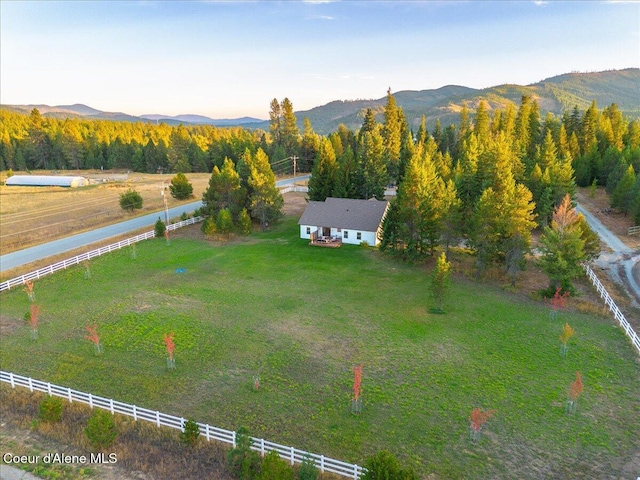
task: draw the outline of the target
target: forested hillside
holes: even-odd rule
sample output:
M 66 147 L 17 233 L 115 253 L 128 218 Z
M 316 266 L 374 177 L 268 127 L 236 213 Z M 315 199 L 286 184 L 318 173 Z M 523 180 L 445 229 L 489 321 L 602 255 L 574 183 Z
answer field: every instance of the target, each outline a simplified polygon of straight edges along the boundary
M 474 110 L 480 101 L 485 101 L 491 109 L 505 108 L 510 103 L 517 105 L 523 95 L 533 97 L 537 102 L 543 117 L 548 111 L 556 115 L 562 115 L 563 111 L 577 106 L 581 109 L 585 109 L 595 100 L 597 104 L 604 106 L 615 102 L 626 117 L 640 118 L 640 69 L 631 68 L 625 70 L 591 73 L 572 73 L 550 78 L 529 86 L 509 85 L 501 85 L 479 90 L 461 86 L 447 86 L 433 90 L 411 91 L 399 91 L 394 94 L 398 104 L 403 110 L 410 125 L 414 127 L 419 126 L 422 115 L 426 117 L 428 127 L 433 129 L 436 119 L 444 126 L 459 122 L 459 113 L 463 105 Z M 317 132 L 325 134 L 336 130 L 341 123 L 352 129 L 357 129 L 362 122 L 366 109 L 371 108 L 378 116 L 378 120 L 382 121 L 382 112 L 386 101 L 385 96 L 377 99 L 350 101 L 337 101 L 305 111 L 296 112 L 298 118 L 308 117 Z

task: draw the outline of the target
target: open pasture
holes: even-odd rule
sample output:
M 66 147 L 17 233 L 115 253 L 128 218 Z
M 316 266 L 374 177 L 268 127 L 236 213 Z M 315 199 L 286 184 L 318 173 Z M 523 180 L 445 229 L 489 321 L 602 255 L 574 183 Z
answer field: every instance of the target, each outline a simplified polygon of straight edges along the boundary
M 143 198 L 143 208 L 134 215 L 160 210 L 164 207 L 160 186 L 169 184 L 174 174 L 153 174 L 78 171 L 64 173 L 69 175 L 76 174 L 89 178 L 93 183 L 85 187 L 74 188 L 54 187 L 25 187 L 0 185 L 0 235 L 1 255 L 17 250 L 128 219 L 133 215 L 122 210 L 119 204 L 119 196 L 129 188 L 137 190 Z M 207 187 L 210 174 L 202 173 L 186 174 L 194 189 L 194 200 L 176 201 L 167 191 L 169 208 L 190 201 L 199 200 Z M 52 172 L 32 172 L 46 175 Z
M 193 238 L 174 238 L 169 247 L 161 240 L 139 243 L 135 260 L 127 249 L 91 261 L 91 277 L 86 279 L 82 266 L 42 279 L 35 284 L 36 303 L 41 306 L 39 338 L 31 341 L 29 323 L 23 319 L 30 306 L 27 294 L 19 290 L 3 293 L 1 305 L 1 369 L 230 429 L 247 426 L 252 435 L 358 464 L 379 449 L 389 449 L 426 478 L 636 478 L 640 468 L 640 361 L 622 331 L 609 318 L 564 311 L 551 320 L 548 306 L 478 283 L 454 279 L 445 315 L 429 314 L 429 269 L 394 262 L 371 249 L 346 245 L 338 249 L 313 248 L 297 237 L 296 219 L 288 218 L 280 227 L 223 245 Z M 477 445 L 469 440 L 469 416 L 474 407 L 496 410 Z M 364 364 L 362 385 L 363 413 L 355 416 L 350 411 L 354 366 Z M 583 376 L 584 390 L 574 415 L 565 413 L 566 393 L 578 370 Z M 175 333 L 176 370 L 167 370 L 163 334 Z M 559 336 L 566 321 L 576 330 L 566 357 L 561 356 Z M 84 328 L 95 323 L 105 352 L 97 357 Z M 253 390 L 253 377 L 260 377 L 260 389 Z

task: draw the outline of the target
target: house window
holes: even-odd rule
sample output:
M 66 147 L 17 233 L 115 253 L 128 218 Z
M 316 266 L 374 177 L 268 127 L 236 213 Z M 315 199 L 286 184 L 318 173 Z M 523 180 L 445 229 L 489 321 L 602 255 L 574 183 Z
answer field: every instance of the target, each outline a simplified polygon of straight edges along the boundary
M 306 227 L 306 234 L 309 235 L 310 235 L 311 231 L 311 227 Z
M 348 235 L 349 232 L 346 229 L 343 234 L 343 238 L 347 239 L 349 238 Z
M 357 240 L 361 240 L 362 238 L 362 234 L 361 232 L 357 232 Z

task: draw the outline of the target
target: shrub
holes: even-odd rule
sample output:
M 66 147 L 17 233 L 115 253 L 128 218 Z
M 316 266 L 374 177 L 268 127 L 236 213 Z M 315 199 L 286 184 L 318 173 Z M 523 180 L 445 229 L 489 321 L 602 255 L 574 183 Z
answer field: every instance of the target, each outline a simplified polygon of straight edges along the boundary
M 164 222 L 159 218 L 158 219 L 155 223 L 154 227 L 155 237 L 161 238 L 164 237 L 166 226 Z
M 47 396 L 40 404 L 39 409 L 38 420 L 49 423 L 56 423 L 61 420 L 63 409 L 63 403 L 61 398 L 51 396 Z
M 298 480 L 317 480 L 319 473 L 319 471 L 311 457 L 307 454 L 304 458 L 298 471 Z
M 246 209 L 247 208 L 243 208 L 239 215 L 238 222 L 238 234 L 245 236 L 251 234 L 252 225 L 250 216 Z
M 179 172 L 172 178 L 171 183 L 169 187 L 172 197 L 178 200 L 182 200 L 190 198 L 193 196 L 193 186 L 188 180 L 184 173 Z
M 215 221 L 211 218 L 207 218 L 203 221 L 201 229 L 205 235 L 211 235 L 215 233 L 216 231 L 216 225 Z
M 246 428 L 242 427 L 236 433 L 236 446 L 227 453 L 227 466 L 230 472 L 238 478 L 245 480 L 252 480 L 256 479 L 260 468 L 260 458 L 259 454 L 251 449 L 252 441 Z
M 383 450 L 368 458 L 363 466 L 367 471 L 361 476 L 361 480 L 418 480 L 417 476 L 412 469 L 403 469 L 398 459 L 392 453 Z
M 185 422 L 183 431 L 180 434 L 180 440 L 185 444 L 189 446 L 194 446 L 196 443 L 200 434 L 199 428 L 196 422 L 191 419 L 189 419 Z
M 260 480 L 294 480 L 294 473 L 292 468 L 286 461 L 281 458 L 276 450 L 272 450 L 266 455 L 262 461 L 260 473 L 257 478 Z
M 120 205 L 122 209 L 126 211 L 131 212 L 136 209 L 141 209 L 143 204 L 143 200 L 139 193 L 133 189 L 129 189 L 127 192 L 120 194 Z
M 221 233 L 226 234 L 230 233 L 233 229 L 234 225 L 233 224 L 232 216 L 229 210 L 225 208 L 225 209 L 220 210 L 217 216 L 216 221 L 216 227 L 217 231 Z
M 114 416 L 108 412 L 101 410 L 94 410 L 88 421 L 85 429 L 85 433 L 92 446 L 99 449 L 103 449 L 111 445 L 114 441 L 118 433 L 116 428 Z
M 13 170 L 10 167 L 7 171 L 6 176 L 6 178 L 9 178 L 13 176 L 14 174 Z

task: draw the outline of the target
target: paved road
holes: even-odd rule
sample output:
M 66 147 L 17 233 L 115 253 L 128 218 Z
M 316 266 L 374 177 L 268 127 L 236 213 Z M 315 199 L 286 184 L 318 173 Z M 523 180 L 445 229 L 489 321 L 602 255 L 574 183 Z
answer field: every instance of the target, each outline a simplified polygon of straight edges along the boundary
M 0 256 L 0 271 L 3 271 L 56 255 L 116 236 L 147 227 L 151 230 L 159 216 L 164 222 L 164 211 L 159 211 L 154 213 L 134 218 L 130 220 L 87 232 L 75 235 L 51 242 L 21 250 Z M 198 201 L 169 209 L 169 219 L 181 216 L 184 212 L 189 213 L 202 206 L 202 202 Z M 281 187 L 294 183 L 294 178 L 281 180 L 276 182 L 276 186 Z M 295 181 L 309 180 L 310 175 L 296 176 Z
M 164 210 L 122 222 L 75 235 L 0 256 L 0 271 L 7 270 L 45 258 L 72 250 L 90 244 L 132 231 L 147 227 L 151 230 L 159 217 L 164 221 Z M 199 201 L 169 209 L 169 218 L 179 217 L 183 212 L 190 213 L 203 204 Z
M 575 206 L 579 213 L 582 213 L 590 226 L 599 236 L 602 241 L 613 251 L 611 252 L 603 252 L 595 262 L 602 268 L 608 270 L 613 279 L 630 289 L 629 293 L 640 303 L 640 251 L 635 251 L 626 245 L 614 234 L 609 230 L 593 215 L 579 205 Z

